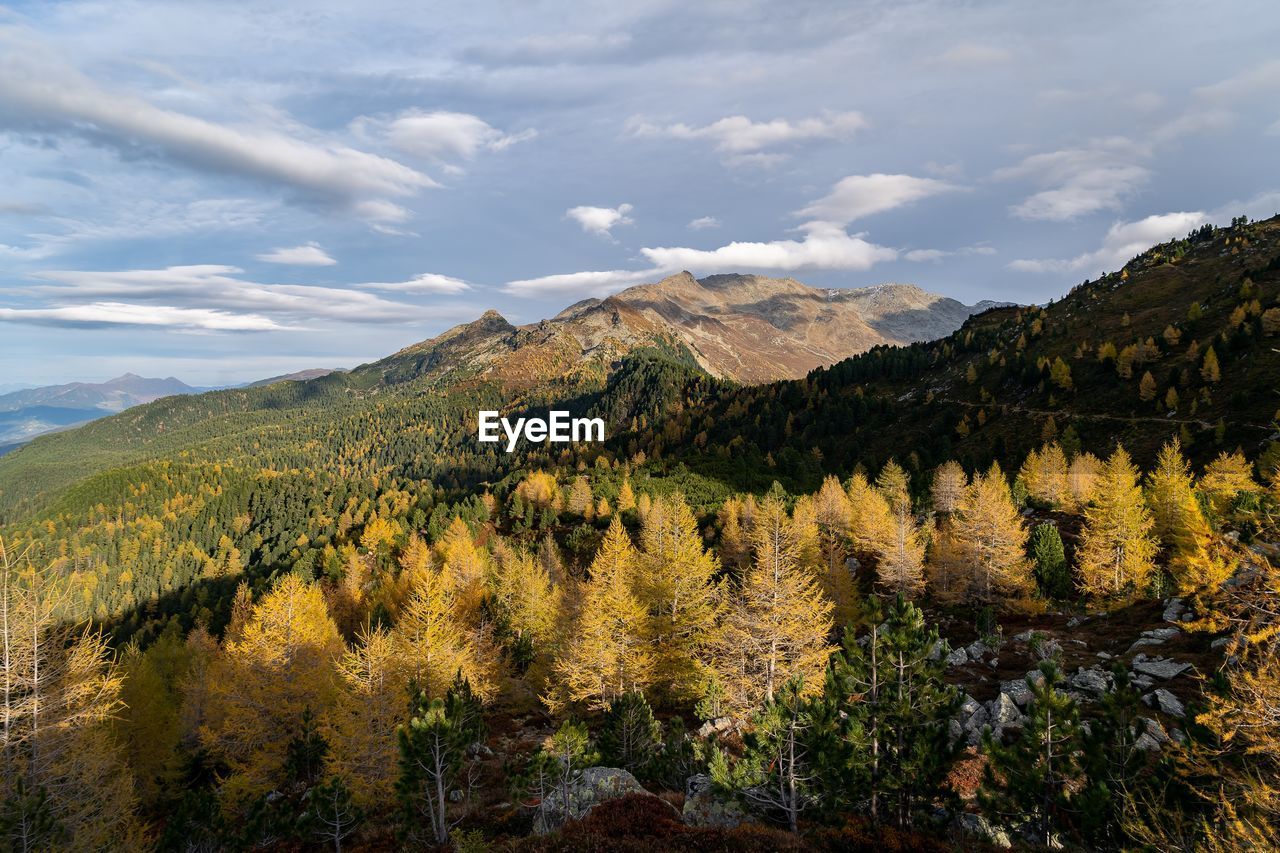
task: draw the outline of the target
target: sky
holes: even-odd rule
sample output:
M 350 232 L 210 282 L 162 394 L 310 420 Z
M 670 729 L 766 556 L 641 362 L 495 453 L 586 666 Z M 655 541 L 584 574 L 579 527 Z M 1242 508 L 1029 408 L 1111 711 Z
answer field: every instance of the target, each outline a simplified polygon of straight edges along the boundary
M 496 3 L 48 0 L 0 5 L 0 385 L 103 380 L 128 371 L 212 387 L 316 367 L 347 367 L 379 358 L 494 308 L 516 324 L 551 316 L 570 303 L 673 274 L 761 273 L 833 288 L 905 281 L 963 301 L 1046 302 L 1162 240 L 1241 214 L 1260 219 L 1280 212 L 1280 8 L 1273 2 L 807 2 L 544 2 Z

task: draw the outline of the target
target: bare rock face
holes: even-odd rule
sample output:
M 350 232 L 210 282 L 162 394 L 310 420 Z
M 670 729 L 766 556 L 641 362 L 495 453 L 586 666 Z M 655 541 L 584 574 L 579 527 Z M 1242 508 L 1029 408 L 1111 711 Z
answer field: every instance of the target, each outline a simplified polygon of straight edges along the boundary
M 691 826 L 732 828 L 737 826 L 746 819 L 746 813 L 740 804 L 734 800 L 719 794 L 716 790 L 710 776 L 702 774 L 689 777 L 687 781 L 682 817 L 684 823 Z

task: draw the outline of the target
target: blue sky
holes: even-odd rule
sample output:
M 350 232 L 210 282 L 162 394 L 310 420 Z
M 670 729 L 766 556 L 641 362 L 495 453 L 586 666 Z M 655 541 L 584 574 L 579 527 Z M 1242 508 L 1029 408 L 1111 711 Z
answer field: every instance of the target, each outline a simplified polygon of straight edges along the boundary
M 453 4 L 366 2 L 85 2 L 0 5 L 0 383 L 99 380 L 127 371 L 221 385 L 314 366 L 348 366 L 374 359 L 495 307 L 514 322 L 533 322 L 575 301 L 676 272 L 763 272 L 832 288 L 903 280 L 963 300 L 1046 301 L 1158 241 L 1242 212 L 1258 218 L 1280 212 L 1280 12 L 1273 2 L 1204 2 L 585 3 Z

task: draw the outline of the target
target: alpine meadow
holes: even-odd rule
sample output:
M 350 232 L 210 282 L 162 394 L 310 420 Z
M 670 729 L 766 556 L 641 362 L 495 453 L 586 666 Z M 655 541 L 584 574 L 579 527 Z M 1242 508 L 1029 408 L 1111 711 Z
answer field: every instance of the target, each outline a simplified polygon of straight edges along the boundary
M 631 4 L 163 3 L 62 1 L 0 4 L 0 850 L 21 851 L 985 851 L 1256 851 L 1280 849 L 1280 327 L 1279 13 L 1270 5 L 959 3 Z

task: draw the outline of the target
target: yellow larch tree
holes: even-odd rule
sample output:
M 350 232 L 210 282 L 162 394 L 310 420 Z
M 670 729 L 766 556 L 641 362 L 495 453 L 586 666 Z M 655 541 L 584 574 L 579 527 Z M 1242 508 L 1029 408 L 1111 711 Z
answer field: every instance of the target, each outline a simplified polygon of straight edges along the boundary
M 1259 489 L 1253 478 L 1251 466 L 1239 450 L 1238 450 L 1230 454 L 1223 452 L 1208 465 L 1199 481 L 1199 487 L 1208 496 L 1214 512 L 1220 516 L 1227 512 L 1238 495 L 1243 492 L 1254 492 Z
M 392 799 L 397 771 L 398 750 L 395 731 L 407 718 L 408 698 L 407 683 L 400 662 L 397 640 L 386 628 L 376 627 L 364 631 L 338 661 L 339 690 L 336 702 L 324 721 L 332 751 L 332 771 L 348 784 L 357 803 L 366 808 L 375 808 Z
M 968 482 L 968 478 L 962 466 L 953 460 L 947 460 L 935 470 L 931 488 L 932 505 L 935 512 L 942 515 L 949 515 L 955 512 Z
M 1073 510 L 1080 511 L 1093 500 L 1098 479 L 1102 469 L 1102 462 L 1091 453 L 1083 452 L 1074 456 L 1068 469 L 1067 484 Z
M 1067 506 L 1073 501 L 1068 484 L 1068 467 L 1065 455 L 1061 447 L 1055 441 L 1045 445 L 1039 450 L 1032 450 L 1028 455 L 1019 473 L 1030 497 L 1052 507 Z
M 1006 477 L 996 463 L 986 474 L 977 473 L 966 491 L 953 520 L 954 537 L 965 555 L 964 599 L 972 602 L 996 604 L 1007 609 L 1019 610 L 1029 608 L 1035 586 L 1030 564 L 1025 551 L 1029 533 L 1012 498 Z
M 909 599 L 917 598 L 924 590 L 924 566 L 925 544 L 921 531 L 905 503 L 896 503 L 893 508 L 890 547 L 879 555 L 877 567 L 877 579 L 880 586 L 891 595 L 900 594 Z
M 203 746 L 228 765 L 233 775 L 223 787 L 234 801 L 262 794 L 280 782 L 288 742 L 298 731 L 305 711 L 323 718 L 335 701 L 334 666 L 345 648 L 337 628 L 329 616 L 319 586 L 289 573 L 255 606 L 241 638 L 229 641 L 211 663 L 205 722 L 200 733 Z
M 549 663 L 555 656 L 560 638 L 561 617 L 564 601 L 563 589 L 553 583 L 548 567 L 533 554 L 500 539 L 495 545 L 494 552 L 497 567 L 492 585 L 492 602 L 495 611 L 512 637 L 529 645 L 535 655 L 525 676 L 540 690 L 547 674 Z
M 458 619 L 465 624 L 474 625 L 481 619 L 481 608 L 490 571 L 490 563 L 487 552 L 476 546 L 472 533 L 465 521 L 458 517 L 453 520 L 437 547 L 443 576 L 449 585 Z
M 629 478 L 625 477 L 620 487 L 617 500 L 617 509 L 619 513 L 636 509 L 636 499 Z
M 817 493 L 811 497 L 806 497 L 797 502 L 793 519 L 797 524 L 800 535 L 802 553 L 812 551 L 813 567 L 824 592 L 835 606 L 835 618 L 840 625 L 853 618 L 859 606 L 859 597 L 855 581 L 848 563 L 850 556 L 850 527 L 853 509 L 847 494 L 834 476 L 828 476 Z M 812 546 L 805 540 L 812 539 Z
M 642 692 L 652 683 L 654 676 L 654 657 L 647 641 L 648 611 L 635 593 L 638 555 L 620 518 L 614 517 L 590 567 L 590 578 L 583 591 L 579 614 L 572 637 L 554 667 L 555 690 L 546 696 L 547 703 L 555 710 L 569 703 L 582 703 L 593 709 L 604 709 L 615 699 L 629 692 Z
M 528 474 L 517 487 L 516 492 L 526 503 L 531 503 L 539 509 L 555 506 L 559 495 L 559 490 L 555 476 L 544 471 L 535 471 Z
M 1145 496 L 1152 513 L 1155 533 L 1170 551 L 1169 567 L 1182 594 L 1187 595 L 1202 591 L 1213 591 L 1231 574 L 1233 563 L 1215 543 L 1211 529 L 1196 498 L 1189 464 L 1182 455 L 1180 443 L 1176 437 L 1162 448 L 1155 467 L 1147 476 Z
M 431 698 L 443 697 L 459 672 L 470 681 L 473 690 L 482 698 L 489 698 L 495 690 L 492 657 L 487 656 L 484 641 L 468 626 L 458 620 L 454 584 L 440 571 L 429 571 L 412 592 L 392 631 L 396 649 L 396 664 L 406 683 L 412 681 Z
M 728 706 L 741 715 L 773 698 L 777 690 L 792 677 L 801 676 L 808 691 L 821 690 L 822 674 L 833 647 L 827 642 L 834 628 L 831 617 L 833 608 L 809 573 L 797 565 L 797 538 L 782 502 L 771 497 L 760 504 L 750 534 L 755 558 L 730 606 L 723 631 L 718 638 L 717 668 Z
M 716 579 L 720 569 L 718 560 L 703 545 L 695 516 L 681 494 L 655 500 L 641 531 L 642 554 L 639 561 L 638 591 L 650 614 L 648 635 L 653 645 L 656 684 L 667 697 L 687 699 L 695 696 L 707 680 L 709 653 L 721 612 L 721 591 Z
M 926 567 L 927 585 L 930 595 L 939 602 L 945 604 L 956 604 L 962 602 L 967 594 L 971 575 L 966 560 L 965 550 L 956 537 L 951 518 L 936 520 L 930 538 Z
M 1085 510 L 1085 523 L 1076 557 L 1084 593 L 1100 599 L 1124 601 L 1146 592 L 1155 568 L 1153 560 L 1158 546 L 1152 532 L 1154 524 L 1138 483 L 1138 472 L 1124 448 L 1118 446 L 1106 463 L 1098 480 L 1094 502 Z
M 910 478 L 906 471 L 895 460 L 891 459 L 882 468 L 875 482 L 876 488 L 889 504 L 891 508 L 896 508 L 900 503 L 910 507 Z
M 0 538 L 0 680 L 3 686 L 0 755 L 4 762 L 0 793 L 5 799 L 16 796 L 21 784 L 27 797 L 47 796 L 48 815 L 65 834 L 57 839 L 45 827 L 10 818 L 0 825 L 0 838 L 13 850 L 62 849 L 90 850 L 131 849 L 143 844 L 132 773 L 117 737 L 115 716 L 122 710 L 122 673 L 114 663 L 105 638 L 99 632 L 77 627 L 71 620 L 61 562 L 36 567 L 23 553 L 20 560 L 8 554 Z
M 892 541 L 892 515 L 889 502 L 880 490 L 870 485 L 865 476 L 857 471 L 850 479 L 847 489 L 850 506 L 850 542 L 857 553 L 876 556 L 890 548 Z

